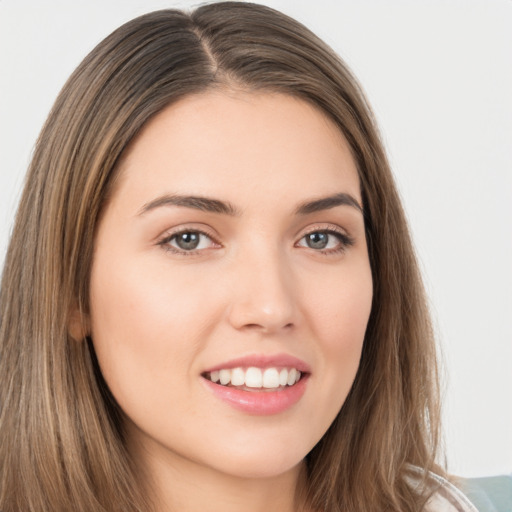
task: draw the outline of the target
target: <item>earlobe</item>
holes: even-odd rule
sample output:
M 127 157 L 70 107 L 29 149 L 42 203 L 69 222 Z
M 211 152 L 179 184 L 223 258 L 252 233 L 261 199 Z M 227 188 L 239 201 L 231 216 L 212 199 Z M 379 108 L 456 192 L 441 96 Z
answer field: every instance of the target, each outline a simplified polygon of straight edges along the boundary
M 68 335 L 76 341 L 83 341 L 89 334 L 89 322 L 87 316 L 82 313 L 78 307 L 73 307 L 69 315 L 68 324 Z

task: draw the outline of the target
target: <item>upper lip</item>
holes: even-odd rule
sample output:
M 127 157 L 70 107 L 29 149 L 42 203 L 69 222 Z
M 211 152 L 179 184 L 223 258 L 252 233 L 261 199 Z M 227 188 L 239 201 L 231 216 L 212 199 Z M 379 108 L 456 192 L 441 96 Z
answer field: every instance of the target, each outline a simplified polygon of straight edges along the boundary
M 274 367 L 294 368 L 303 373 L 311 373 L 310 366 L 302 360 L 294 356 L 282 353 L 273 355 L 259 354 L 250 355 L 232 359 L 208 368 L 203 373 L 207 373 L 224 369 L 231 369 L 241 367 L 256 367 L 264 369 Z

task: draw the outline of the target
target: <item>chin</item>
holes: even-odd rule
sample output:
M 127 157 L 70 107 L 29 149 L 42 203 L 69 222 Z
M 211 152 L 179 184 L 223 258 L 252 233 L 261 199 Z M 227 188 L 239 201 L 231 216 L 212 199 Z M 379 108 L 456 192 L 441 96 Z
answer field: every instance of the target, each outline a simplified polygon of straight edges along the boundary
M 292 438 L 286 443 L 281 442 L 277 446 L 272 443 L 266 443 L 262 441 L 254 442 L 252 447 L 246 447 L 242 450 L 235 450 L 234 447 L 225 450 L 222 457 L 216 457 L 214 466 L 221 472 L 245 479 L 257 479 L 274 478 L 292 471 L 298 469 L 308 452 L 307 447 L 303 450 L 297 450 L 297 444 Z
M 272 455 L 268 453 L 268 456 L 255 458 L 246 460 L 246 459 L 241 460 L 231 465 L 226 465 L 218 469 L 225 473 L 241 479 L 271 479 L 279 477 L 289 473 L 293 473 L 299 469 L 304 459 L 294 459 L 293 462 L 284 460 L 280 461 L 272 461 Z

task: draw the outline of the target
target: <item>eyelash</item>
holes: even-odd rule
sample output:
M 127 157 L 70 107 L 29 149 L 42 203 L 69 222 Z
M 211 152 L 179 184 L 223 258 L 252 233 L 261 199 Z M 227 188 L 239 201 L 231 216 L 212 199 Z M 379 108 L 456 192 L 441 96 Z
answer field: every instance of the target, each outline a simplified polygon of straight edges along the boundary
M 339 254 L 344 252 L 355 243 L 354 239 L 336 227 L 329 226 L 328 228 L 321 228 L 317 227 L 306 232 L 294 246 L 313 250 L 315 252 L 325 255 L 332 255 Z M 156 244 L 160 246 L 165 250 L 175 254 L 187 256 L 194 256 L 207 249 L 197 249 L 185 250 L 169 244 L 178 237 L 187 234 L 194 234 L 207 237 L 214 246 L 221 247 L 220 243 L 216 241 L 212 234 L 200 229 L 192 228 L 177 231 L 167 235 Z M 336 237 L 339 243 L 337 247 L 328 249 L 315 249 L 310 247 L 299 245 L 300 241 L 313 234 L 324 234 Z
M 216 246 L 220 247 L 222 245 L 216 241 L 212 234 L 200 229 L 195 228 L 183 229 L 175 232 L 171 234 L 167 235 L 161 240 L 156 243 L 165 250 L 175 254 L 187 256 L 195 256 L 206 249 L 200 249 L 186 250 L 175 247 L 170 245 L 170 242 L 180 236 L 186 234 L 197 234 L 201 236 L 207 237 Z
M 344 253 L 347 249 L 355 244 L 355 240 L 344 232 L 338 228 L 333 226 L 329 226 L 328 228 L 320 228 L 316 227 L 312 229 L 307 231 L 301 238 L 297 244 L 308 236 L 316 233 L 319 234 L 325 234 L 330 235 L 336 237 L 339 243 L 337 247 L 328 249 L 318 250 L 311 248 L 314 251 L 324 255 L 334 255 Z M 300 246 L 300 247 L 309 248 L 309 247 Z

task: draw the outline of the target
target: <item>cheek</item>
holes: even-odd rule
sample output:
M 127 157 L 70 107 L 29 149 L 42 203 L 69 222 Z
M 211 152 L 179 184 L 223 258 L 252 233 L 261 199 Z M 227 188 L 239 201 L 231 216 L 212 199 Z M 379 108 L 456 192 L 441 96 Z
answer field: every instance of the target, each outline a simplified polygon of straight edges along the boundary
M 197 322 L 199 300 L 189 288 L 184 288 L 179 281 L 168 277 L 158 267 L 137 265 L 135 261 L 126 261 L 121 256 L 112 259 L 98 259 L 93 268 L 91 279 L 91 317 L 92 337 L 96 353 L 104 378 L 116 400 L 126 413 L 146 403 L 147 409 L 142 414 L 150 414 L 149 396 L 157 402 L 164 399 L 163 390 L 175 389 L 177 381 L 183 384 L 190 374 L 189 369 L 200 344 L 200 334 L 205 327 Z M 150 406 L 154 409 L 157 404 L 153 402 Z
M 372 305 L 373 289 L 369 265 L 358 265 L 335 275 L 327 276 L 325 280 L 318 282 L 317 292 L 309 296 L 308 304 L 310 323 L 313 327 L 321 359 L 319 368 L 322 379 L 322 394 L 331 398 L 323 403 L 329 416 L 332 420 L 343 404 L 351 387 L 359 366 L 366 329 Z
M 202 317 L 198 313 L 203 302 L 200 288 L 194 283 L 189 282 L 181 276 L 171 272 L 165 266 L 139 263 L 136 258 L 131 259 L 120 256 L 116 258 L 103 258 L 95 263 L 91 279 L 92 326 L 97 338 L 108 337 L 108 343 L 118 343 L 122 345 L 133 344 L 142 348 L 172 339 L 181 339 L 186 333 L 190 342 L 194 342 L 195 332 L 201 330 L 197 320 Z
M 314 294 L 309 293 L 308 300 L 304 302 L 308 306 L 310 322 L 315 328 L 326 349 L 333 354 L 354 350 L 360 351 L 363 341 L 372 305 L 373 287 L 369 264 L 362 263 L 327 275 L 321 280 L 316 280 L 316 287 L 308 286 L 309 290 L 317 289 Z

